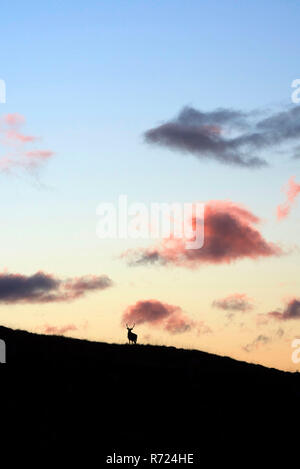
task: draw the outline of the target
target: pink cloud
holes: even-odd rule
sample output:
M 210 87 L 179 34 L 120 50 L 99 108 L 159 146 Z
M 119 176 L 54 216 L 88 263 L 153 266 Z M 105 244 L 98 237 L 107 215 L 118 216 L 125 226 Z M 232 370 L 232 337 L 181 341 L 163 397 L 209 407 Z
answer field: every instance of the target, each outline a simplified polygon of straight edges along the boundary
M 204 225 L 204 244 L 202 248 L 198 249 L 186 249 L 184 239 L 176 239 L 172 237 L 163 240 L 156 246 L 144 249 L 128 251 L 122 255 L 129 259 L 129 263 L 133 265 L 150 264 L 158 263 L 163 265 L 170 264 L 192 268 L 196 268 L 204 264 L 213 264 L 230 263 L 236 260 L 246 258 L 256 259 L 262 257 L 278 256 L 284 253 L 279 246 L 271 242 L 266 241 L 256 227 L 259 222 L 259 218 L 241 205 L 228 201 L 210 201 L 205 204 Z M 191 227 L 197 226 L 195 217 L 190 220 Z
M 4 149 L 4 153 L 0 157 L 0 170 L 3 170 L 7 171 L 13 168 L 20 168 L 31 169 L 39 167 L 41 164 L 54 155 L 53 151 L 36 149 L 27 150 L 27 145 L 31 144 L 37 140 L 37 137 L 30 135 L 25 135 L 20 129 L 25 123 L 25 117 L 17 113 L 16 113 L 14 114 L 8 114 L 0 119 L 0 144 Z
M 52 151 L 44 150 L 32 150 L 34 151 L 30 151 L 26 152 L 26 156 L 29 158 L 37 158 L 46 159 L 54 155 Z
M 12 113 L 10 114 L 6 114 L 3 119 L 5 123 L 11 126 L 17 126 L 25 123 L 25 119 L 23 115 L 16 113 Z
M 67 332 L 77 330 L 79 329 L 73 324 L 69 324 L 67 325 L 66 325 L 59 327 L 49 325 L 45 325 L 43 329 L 43 331 L 47 334 L 61 335 Z
M 27 158 L 26 165 L 28 167 L 37 167 L 44 161 L 51 158 L 54 154 L 52 151 L 46 150 L 32 150 L 34 151 L 29 151 L 25 153 L 25 157 Z
M 290 213 L 292 207 L 295 202 L 296 198 L 300 192 L 300 184 L 295 183 L 295 178 L 293 175 L 289 180 L 286 186 L 283 187 L 283 191 L 285 192 L 287 200 L 283 203 L 277 206 L 277 219 L 280 220 L 287 217 Z
M 25 143 L 28 142 L 32 142 L 36 140 L 36 137 L 27 135 L 24 135 L 20 133 L 15 130 L 7 130 L 5 134 L 7 138 L 11 140 L 20 141 Z
M 172 334 L 183 333 L 193 329 L 198 333 L 206 333 L 211 331 L 203 322 L 199 322 L 192 320 L 186 315 L 184 314 L 179 306 L 172 305 L 158 301 L 158 300 L 151 299 L 149 300 L 142 300 L 126 308 L 122 316 L 121 322 L 123 325 L 135 323 L 136 325 L 141 324 L 148 324 L 152 326 L 160 328 Z

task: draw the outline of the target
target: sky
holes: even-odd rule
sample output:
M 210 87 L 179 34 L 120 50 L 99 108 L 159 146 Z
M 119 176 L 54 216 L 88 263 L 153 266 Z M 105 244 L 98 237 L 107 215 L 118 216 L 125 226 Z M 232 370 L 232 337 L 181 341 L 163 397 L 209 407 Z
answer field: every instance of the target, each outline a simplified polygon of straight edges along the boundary
M 126 322 L 135 323 L 138 342 L 198 349 L 285 370 L 299 370 L 300 364 L 292 362 L 292 343 L 300 334 L 299 249 L 298 245 L 300 194 L 300 105 L 292 101 L 292 81 L 300 78 L 299 59 L 299 32 L 300 4 L 296 0 L 184 1 L 175 0 L 53 1 L 46 3 L 11 1 L 1 7 L 0 79 L 6 83 L 6 100 L 0 104 L 0 168 L 2 211 L 0 285 L 0 313 L 2 325 L 37 332 L 121 343 L 127 340 Z M 112 203 L 117 208 L 119 195 L 126 195 L 129 203 L 204 203 L 204 246 L 188 253 L 182 240 L 100 239 L 97 233 L 99 203 Z

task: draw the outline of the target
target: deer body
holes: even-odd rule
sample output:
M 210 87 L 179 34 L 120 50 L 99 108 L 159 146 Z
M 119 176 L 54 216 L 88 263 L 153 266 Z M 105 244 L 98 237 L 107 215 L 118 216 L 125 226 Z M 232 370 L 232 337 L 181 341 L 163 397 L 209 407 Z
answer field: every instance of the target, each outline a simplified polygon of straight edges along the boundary
M 137 334 L 133 333 L 132 334 L 132 329 L 134 328 L 135 324 L 132 326 L 132 328 L 128 327 L 127 323 L 126 325 L 128 332 L 128 339 L 129 343 L 133 343 L 136 344 L 137 338 L 138 337 Z

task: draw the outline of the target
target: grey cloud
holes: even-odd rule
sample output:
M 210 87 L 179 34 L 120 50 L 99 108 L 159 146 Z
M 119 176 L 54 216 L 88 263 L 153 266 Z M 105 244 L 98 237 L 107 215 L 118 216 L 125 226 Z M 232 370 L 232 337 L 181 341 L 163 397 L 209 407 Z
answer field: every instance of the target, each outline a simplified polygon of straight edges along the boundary
M 272 148 L 276 145 L 289 143 L 300 137 L 300 107 L 294 107 L 285 111 L 271 114 L 266 117 L 261 118 L 260 113 L 255 111 L 247 113 L 237 110 L 219 108 L 210 112 L 203 112 L 190 107 L 184 107 L 176 118 L 164 123 L 145 132 L 144 137 L 146 143 L 159 145 L 174 150 L 195 155 L 199 159 L 213 159 L 225 164 L 251 168 L 258 168 L 269 164 L 259 153 Z
M 243 348 L 246 352 L 250 352 L 260 344 L 266 344 L 270 342 L 271 340 L 271 338 L 264 335 L 259 335 L 250 343 L 243 347 Z
M 88 291 L 103 290 L 113 285 L 112 281 L 108 276 L 104 275 L 97 276 L 93 275 L 89 275 L 81 277 L 62 280 L 44 272 L 38 272 L 28 276 L 20 274 L 14 274 L 4 273 L 0 274 L 0 303 L 44 303 L 74 300 L 85 295 Z

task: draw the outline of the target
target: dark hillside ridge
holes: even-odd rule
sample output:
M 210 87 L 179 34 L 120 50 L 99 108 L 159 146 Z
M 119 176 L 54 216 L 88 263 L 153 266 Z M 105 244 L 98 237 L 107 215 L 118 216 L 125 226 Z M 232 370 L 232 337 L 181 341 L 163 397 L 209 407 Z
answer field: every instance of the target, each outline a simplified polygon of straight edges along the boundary
M 42 362 L 48 365 L 78 367 L 78 366 L 91 367 L 106 363 L 107 359 L 113 360 L 121 366 L 131 360 L 131 364 L 149 366 L 161 367 L 165 366 L 170 369 L 183 367 L 190 372 L 196 371 L 223 372 L 238 372 L 260 374 L 266 374 L 270 376 L 292 376 L 296 374 L 245 362 L 239 361 L 234 359 L 196 350 L 179 349 L 171 346 L 138 345 L 104 343 L 52 335 L 36 334 L 21 330 L 13 330 L 0 325 L 0 339 L 5 340 L 7 351 L 7 363 L 16 365 L 25 363 L 34 365 Z
M 279 459 L 286 438 L 291 446 L 293 436 L 291 421 L 300 422 L 300 385 L 299 374 L 286 372 L 194 350 L 186 350 L 160 346 L 108 344 L 55 336 L 41 335 L 0 327 L 0 338 L 6 341 L 7 363 L 1 367 L 2 384 L 1 389 L 1 402 L 9 412 L 6 437 L 25 449 L 33 445 L 36 449 L 48 452 L 64 451 L 98 455 L 99 465 L 106 455 L 118 450 L 120 454 L 138 454 L 138 452 L 195 451 L 211 461 L 223 454 L 229 461 L 233 462 L 232 443 L 247 452 L 247 458 L 254 456 L 257 450 L 266 451 L 268 437 L 273 443 L 279 439 L 281 443 L 276 449 Z

